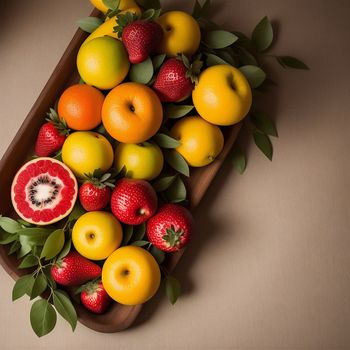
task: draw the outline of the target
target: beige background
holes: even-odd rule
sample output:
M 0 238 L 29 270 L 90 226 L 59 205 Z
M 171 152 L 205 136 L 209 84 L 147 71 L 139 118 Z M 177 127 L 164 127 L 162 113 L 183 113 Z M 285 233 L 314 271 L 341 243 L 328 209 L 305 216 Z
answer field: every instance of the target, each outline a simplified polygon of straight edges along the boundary
M 278 27 L 278 40 L 273 51 L 303 58 L 312 68 L 311 72 L 285 71 L 274 64 L 274 76 L 280 86 L 261 103 L 276 117 L 280 138 L 274 140 L 275 152 L 272 164 L 249 142 L 249 166 L 244 176 L 235 175 L 229 161 L 216 178 L 198 212 L 196 238 L 175 272 L 184 285 L 184 294 L 174 308 L 161 296 L 149 304 L 135 327 L 123 333 L 106 335 L 93 332 L 80 324 L 73 335 L 65 321 L 60 320 L 52 334 L 40 340 L 32 333 L 29 323 L 29 301 L 24 299 L 11 303 L 13 281 L 0 269 L 0 345 L 1 349 L 144 349 L 350 349 L 350 259 L 349 190 L 350 168 L 349 162 L 350 98 L 349 92 L 350 32 L 350 2 L 346 0 L 239 0 L 231 1 L 217 0 L 215 19 L 230 28 L 248 33 L 262 16 L 268 14 Z M 2 155 L 51 73 L 76 29 L 75 20 L 88 14 L 91 8 L 87 0 L 48 1 L 44 0 L 6 1 L 0 1 L 0 102 L 1 110 L 0 151 Z M 185 1 L 163 1 L 168 5 L 185 4 Z

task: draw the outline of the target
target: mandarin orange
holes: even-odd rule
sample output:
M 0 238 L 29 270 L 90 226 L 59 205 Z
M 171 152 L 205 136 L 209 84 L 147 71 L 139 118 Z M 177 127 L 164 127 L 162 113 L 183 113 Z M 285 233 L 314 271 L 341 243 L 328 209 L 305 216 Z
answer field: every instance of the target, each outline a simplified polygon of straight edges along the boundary
M 128 143 L 140 143 L 146 141 L 156 134 L 161 125 L 163 117 L 163 112 L 161 103 L 158 97 L 152 89 L 145 85 L 132 82 L 128 82 L 119 85 L 110 91 L 105 99 L 102 110 L 102 123 L 109 134 L 119 142 Z
M 58 114 L 60 118 L 65 120 L 69 128 L 76 130 L 85 131 L 93 129 L 101 123 L 101 112 L 104 99 L 104 95 L 97 89 L 91 86 L 84 84 L 76 84 L 66 89 L 61 96 L 58 103 Z

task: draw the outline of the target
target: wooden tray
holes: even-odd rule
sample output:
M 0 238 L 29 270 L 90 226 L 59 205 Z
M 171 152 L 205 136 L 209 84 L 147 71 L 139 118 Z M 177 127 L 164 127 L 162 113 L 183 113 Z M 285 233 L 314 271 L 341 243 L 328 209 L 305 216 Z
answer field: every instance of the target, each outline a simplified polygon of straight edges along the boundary
M 0 214 L 16 217 L 11 204 L 10 190 L 12 181 L 16 172 L 33 152 L 33 147 L 39 128 L 43 124 L 46 113 L 54 104 L 66 87 L 74 83 L 78 82 L 79 78 L 76 67 L 76 56 L 81 45 L 88 35 L 83 31 L 78 29 L 44 88 L 8 148 L 0 162 L 0 191 L 1 195 Z M 126 329 L 132 324 L 142 309 L 142 305 L 132 306 L 126 306 L 114 303 L 112 308 L 106 313 L 102 315 L 95 315 L 79 305 L 75 304 L 79 321 L 86 326 L 98 332 L 111 333 Z M 191 169 L 191 175 L 188 181 L 188 185 L 190 204 L 192 211 L 196 208 L 223 162 L 235 141 L 241 125 L 236 125 L 224 129 L 225 145 L 221 155 L 211 164 L 203 168 Z M 10 276 L 16 280 L 19 276 L 29 273 L 30 270 L 17 269 L 19 263 L 15 256 L 8 256 L 8 247 L 0 245 L 0 263 Z M 165 264 L 168 270 L 173 271 L 184 251 L 182 250 L 169 256 Z M 94 10 L 91 15 L 95 16 L 100 15 L 98 11 Z

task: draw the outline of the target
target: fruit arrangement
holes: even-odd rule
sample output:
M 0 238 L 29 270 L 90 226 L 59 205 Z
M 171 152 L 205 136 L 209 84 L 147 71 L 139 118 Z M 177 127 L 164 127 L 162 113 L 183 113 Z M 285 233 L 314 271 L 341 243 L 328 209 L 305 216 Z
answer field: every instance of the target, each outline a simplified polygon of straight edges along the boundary
M 12 295 L 13 301 L 27 294 L 33 302 L 30 314 L 31 327 L 38 336 L 44 336 L 55 327 L 58 312 L 75 329 L 77 322 L 76 302 L 95 314 L 107 313 L 112 304 L 135 305 L 144 303 L 154 296 L 163 280 L 168 298 L 174 305 L 180 293 L 180 284 L 167 270 L 164 263 L 168 257 L 186 246 L 193 236 L 194 219 L 189 209 L 186 182 L 192 167 L 204 167 L 215 161 L 225 145 L 225 128 L 241 122 L 252 132 L 256 144 L 268 158 L 272 159 L 272 146 L 269 136 L 277 136 L 276 127 L 267 114 L 255 109 L 253 98 L 272 84 L 261 67 L 262 59 L 274 57 L 285 68 L 308 69 L 305 64 L 291 56 L 263 56 L 273 40 L 273 30 L 267 16 L 256 26 L 250 39 L 241 33 L 222 30 L 208 18 L 210 2 L 196 0 L 192 15 L 182 11 L 162 11 L 158 0 L 90 0 L 103 14 L 99 17 L 89 17 L 79 21 L 81 28 L 90 33 L 80 48 L 76 60 L 81 82 L 69 86 L 59 97 L 55 107 L 51 108 L 37 135 L 33 157 L 19 169 L 12 182 L 11 200 L 18 219 L 0 216 L 0 244 L 8 245 L 8 254 L 15 254 L 19 262 L 18 268 L 29 272 L 16 280 Z M 235 168 L 242 173 L 246 166 L 245 154 L 235 145 L 232 155 Z

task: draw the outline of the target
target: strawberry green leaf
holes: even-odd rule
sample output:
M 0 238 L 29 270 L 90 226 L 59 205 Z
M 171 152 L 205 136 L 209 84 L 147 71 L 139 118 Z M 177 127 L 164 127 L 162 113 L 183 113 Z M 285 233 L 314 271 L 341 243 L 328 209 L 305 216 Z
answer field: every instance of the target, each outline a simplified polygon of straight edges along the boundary
M 153 68 L 152 60 L 148 57 L 146 60 L 138 64 L 133 64 L 129 72 L 129 77 L 132 82 L 138 82 L 136 83 L 146 84 L 152 79 L 154 71 Z
M 305 70 L 309 70 L 310 68 L 304 63 L 300 60 L 294 57 L 290 56 L 276 56 L 276 58 L 278 62 L 284 68 L 291 68 Z
M 215 49 L 219 49 L 227 47 L 231 45 L 238 40 L 238 37 L 232 33 L 227 31 L 221 30 L 215 30 L 208 32 L 204 38 L 204 43 L 210 48 Z
M 86 32 L 91 33 L 97 29 L 103 22 L 102 19 L 101 19 L 97 17 L 86 17 L 81 19 L 77 22 L 80 28 Z
M 273 147 L 271 142 L 268 136 L 258 131 L 254 131 L 253 135 L 255 143 L 257 146 L 264 154 L 268 159 L 272 160 L 273 154 Z
M 21 224 L 17 222 L 17 221 L 13 219 L 8 217 L 0 216 L 0 227 L 7 232 L 13 234 L 17 232 L 22 229 Z
M 17 280 L 13 288 L 12 293 L 12 301 L 14 301 L 26 294 L 30 295 L 34 284 L 34 277 L 30 274 L 21 277 Z
M 59 290 L 55 290 L 53 293 L 53 302 L 55 307 L 58 312 L 64 319 L 68 321 L 71 326 L 73 331 L 75 330 L 77 323 L 77 314 L 73 305 L 68 295 L 63 291 Z
M 142 20 L 146 20 L 147 21 L 153 19 L 156 13 L 155 9 L 151 8 L 149 9 L 148 9 L 142 13 L 141 18 Z
M 181 287 L 180 283 L 175 277 L 171 276 L 167 276 L 165 279 L 165 291 L 168 298 L 172 305 L 173 303 L 173 306 L 176 302 L 178 298 L 181 293 Z
M 252 88 L 256 88 L 260 86 L 264 81 L 266 79 L 266 75 L 264 71 L 260 68 L 256 66 L 251 65 L 247 65 L 239 68 L 239 69 L 244 75 Z
M 59 254 L 63 247 L 65 242 L 65 238 L 63 229 L 58 229 L 51 233 L 49 237 L 47 239 L 43 247 L 40 258 L 45 258 L 45 260 L 53 259 L 52 258 Z
M 30 300 L 34 299 L 45 291 L 47 287 L 47 281 L 45 275 L 42 273 L 40 273 L 35 279 L 30 295 Z
M 190 172 L 189 167 L 186 161 L 185 160 L 177 151 L 173 150 L 164 150 L 165 159 L 168 164 L 174 169 L 180 173 L 188 177 Z
M 235 145 L 233 149 L 231 154 L 233 165 L 235 169 L 239 174 L 243 174 L 246 168 L 246 159 L 245 155 L 238 145 Z
M 157 179 L 152 185 L 156 192 L 162 192 L 166 190 L 170 187 L 177 177 L 177 175 L 173 175 L 175 176 L 168 176 Z
M 273 39 L 273 29 L 270 21 L 266 15 L 258 24 L 255 28 L 252 34 L 252 41 L 256 49 L 260 52 L 264 51 L 269 48 L 272 43 Z
M 166 149 L 176 148 L 180 146 L 181 144 L 179 141 L 165 134 L 161 133 L 158 133 L 153 137 L 156 143 L 162 148 L 168 148 Z
M 181 105 L 171 104 L 167 104 L 163 106 L 164 108 L 164 115 L 168 118 L 172 119 L 176 119 L 184 116 L 188 114 L 194 107 L 193 105 Z
M 25 256 L 22 261 L 18 267 L 19 268 L 21 269 L 28 268 L 38 265 L 38 258 L 31 254 Z
M 266 113 L 262 112 L 252 112 L 250 118 L 252 122 L 255 126 L 258 129 L 262 132 L 268 135 L 278 137 L 278 135 L 276 127 L 274 122 Z
M 47 300 L 41 299 L 34 302 L 31 308 L 30 315 L 30 320 L 32 328 L 37 336 L 41 337 L 51 332 L 55 326 L 57 319 L 57 315 L 54 309 L 50 303 Z

